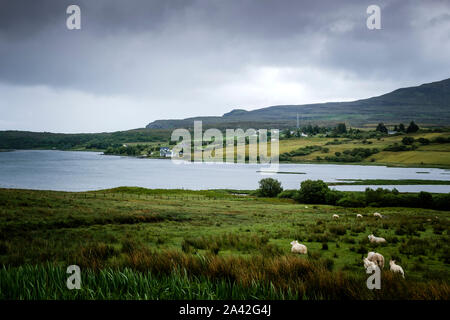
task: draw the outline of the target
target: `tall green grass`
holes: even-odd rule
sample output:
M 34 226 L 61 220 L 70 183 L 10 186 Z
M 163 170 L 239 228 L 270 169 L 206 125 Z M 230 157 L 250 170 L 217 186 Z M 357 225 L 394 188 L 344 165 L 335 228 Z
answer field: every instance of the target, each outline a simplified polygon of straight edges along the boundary
M 79 299 L 88 300 L 92 299 L 97 300 L 129 300 L 184 299 L 188 300 L 237 299 L 295 299 L 299 297 L 289 292 L 285 293 L 276 289 L 273 285 L 261 283 L 255 283 L 250 286 L 239 285 L 225 279 L 210 281 L 203 277 L 188 277 L 186 272 L 174 272 L 164 276 L 157 276 L 147 273 L 138 272 L 128 268 L 121 270 L 116 270 L 108 268 L 95 272 L 89 269 L 82 271 L 81 290 L 69 290 L 66 286 L 66 280 L 68 275 L 63 268 L 48 264 L 40 266 L 27 265 L 14 268 L 3 267 L 0 271 L 0 299 L 29 300 Z
M 67 275 L 63 267 L 49 264 L 36 266 L 28 265 L 17 267 L 1 267 L 0 272 L 0 299 L 4 300 L 93 299 L 97 300 L 122 299 L 186 299 L 190 300 L 201 299 L 314 299 L 441 299 L 449 300 L 450 296 L 450 288 L 446 283 L 432 281 L 428 283 L 408 282 L 389 272 L 382 273 L 382 289 L 372 291 L 366 288 L 365 276 L 354 277 L 338 272 L 327 271 L 323 264 L 302 259 L 284 257 L 278 260 L 253 259 L 249 260 L 235 258 L 227 260 L 204 257 L 187 257 L 181 254 L 181 261 L 170 261 L 171 265 L 163 269 L 154 268 L 148 271 L 139 271 L 134 268 L 105 268 L 100 270 L 82 269 L 81 290 L 69 290 L 66 286 Z M 159 260 L 159 268 L 165 264 Z M 174 257 L 170 253 L 166 258 Z M 194 259 L 199 263 L 195 266 Z

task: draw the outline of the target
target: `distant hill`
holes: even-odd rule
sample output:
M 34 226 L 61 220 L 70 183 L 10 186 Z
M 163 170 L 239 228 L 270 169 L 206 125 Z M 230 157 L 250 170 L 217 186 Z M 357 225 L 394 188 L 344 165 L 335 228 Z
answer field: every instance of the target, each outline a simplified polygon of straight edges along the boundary
M 91 150 L 100 149 L 105 149 L 110 146 L 119 145 L 130 142 L 151 142 L 168 141 L 170 137 L 170 130 L 134 129 L 133 130 L 112 132 L 113 133 L 83 133 L 75 134 L 53 133 L 48 132 L 8 131 L 0 131 L 0 151 L 3 149 L 34 149 L 38 148 L 45 149 L 52 149 L 69 150 L 74 148 L 78 148 Z
M 333 125 L 339 122 L 345 122 L 353 127 L 374 126 L 381 121 L 387 124 L 409 123 L 412 119 L 421 126 L 450 126 L 450 79 L 419 86 L 399 89 L 387 94 L 372 98 L 349 102 L 335 102 L 316 104 L 275 106 L 249 111 L 241 109 L 235 109 L 221 116 L 213 117 L 198 117 L 179 120 L 158 120 L 149 124 L 146 128 L 107 133 L 71 134 L 40 132 L 14 131 L 0 131 L 0 151 L 12 149 L 61 149 L 65 150 L 78 149 L 96 150 L 131 142 L 165 142 L 169 140 L 173 128 L 192 128 L 194 120 L 202 120 L 204 129 L 211 127 L 222 129 L 231 128 L 283 128 L 295 126 L 298 112 L 301 126 L 310 123 L 321 125 Z
M 363 126 L 375 124 L 380 122 L 391 123 L 408 122 L 412 120 L 424 125 L 450 125 L 450 79 L 429 83 L 414 87 L 402 88 L 383 95 L 366 99 L 348 102 L 335 102 L 300 105 L 286 105 L 274 106 L 248 111 L 241 109 L 235 109 L 221 116 L 213 117 L 197 117 L 178 120 L 158 120 L 148 124 L 146 128 L 157 129 L 167 129 L 183 127 L 192 127 L 194 120 L 202 120 L 205 127 L 212 126 L 223 128 L 232 126 L 249 127 L 253 126 L 284 127 L 295 126 L 298 112 L 300 124 L 310 123 L 325 124 L 334 124 L 338 122 L 345 122 L 354 126 Z

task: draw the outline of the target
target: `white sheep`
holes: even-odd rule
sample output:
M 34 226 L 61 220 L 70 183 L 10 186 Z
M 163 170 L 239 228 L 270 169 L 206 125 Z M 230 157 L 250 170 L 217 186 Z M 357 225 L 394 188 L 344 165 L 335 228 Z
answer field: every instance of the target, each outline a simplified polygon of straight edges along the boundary
M 382 218 L 382 215 L 380 213 L 376 212 L 372 215 L 375 217 Z
M 364 258 L 363 260 L 365 269 L 369 268 L 370 266 L 374 268 L 378 265 L 375 262 L 371 261 L 367 258 Z
M 369 252 L 367 258 L 368 260 L 373 262 L 376 263 L 382 270 L 384 267 L 384 258 L 381 254 L 374 252 Z
M 333 214 L 332 218 L 335 219 L 339 219 L 339 215 L 335 214 Z
M 372 234 L 368 236 L 369 241 L 372 243 L 385 243 L 386 241 L 386 239 L 381 237 L 377 237 Z
M 356 217 L 358 218 L 362 218 L 364 217 L 360 214 L 357 214 Z
M 292 253 L 307 254 L 307 247 L 305 245 L 301 244 L 296 240 L 290 243 L 292 246 L 291 251 Z
M 395 262 L 395 260 L 390 260 L 389 265 L 390 263 L 390 271 L 394 272 L 395 273 L 397 272 L 401 274 L 403 278 L 405 278 L 403 269 L 399 264 L 398 266 Z

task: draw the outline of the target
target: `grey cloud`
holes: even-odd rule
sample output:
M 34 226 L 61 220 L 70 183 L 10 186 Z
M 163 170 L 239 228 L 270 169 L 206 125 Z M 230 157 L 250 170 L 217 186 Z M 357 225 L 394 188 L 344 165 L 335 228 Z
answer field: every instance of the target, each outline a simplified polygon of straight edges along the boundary
M 209 105 L 216 105 L 214 115 L 233 106 L 225 105 L 231 101 L 241 104 L 251 101 L 260 103 L 260 96 L 236 92 L 236 97 L 230 97 L 226 89 L 242 86 L 241 80 L 258 81 L 254 72 L 265 68 L 278 68 L 285 70 L 311 70 L 317 74 L 314 81 L 324 78 L 324 75 L 336 77 L 330 83 L 361 83 L 361 87 L 373 87 L 372 95 L 386 89 L 382 82 L 393 89 L 399 86 L 412 85 L 448 77 L 450 48 L 441 39 L 450 36 L 450 4 L 444 1 L 348 0 L 347 1 L 324 0 L 324 1 L 277 0 L 158 0 L 159 1 L 129 0 L 40 0 L 41 1 L 8 0 L 0 2 L 0 85 L 22 87 L 45 86 L 59 90 L 71 90 L 105 97 L 118 95 L 139 101 L 139 106 L 147 104 L 153 112 L 155 108 L 166 108 L 167 114 L 177 113 L 177 105 L 185 105 L 187 100 L 196 101 L 190 104 L 190 115 L 196 115 L 207 109 Z M 305 72 L 294 72 L 289 81 L 305 86 L 324 86 L 316 91 L 323 92 L 324 97 L 349 96 L 355 92 L 355 87 L 342 86 L 339 93 L 325 83 L 313 82 L 305 77 Z M 82 10 L 82 30 L 69 31 L 65 28 L 65 9 L 69 4 L 78 4 Z M 366 6 L 376 3 L 382 7 L 382 30 L 372 31 L 366 28 Z M 180 107 L 180 118 L 188 114 Z M 7 108 L 0 103 L 0 109 Z

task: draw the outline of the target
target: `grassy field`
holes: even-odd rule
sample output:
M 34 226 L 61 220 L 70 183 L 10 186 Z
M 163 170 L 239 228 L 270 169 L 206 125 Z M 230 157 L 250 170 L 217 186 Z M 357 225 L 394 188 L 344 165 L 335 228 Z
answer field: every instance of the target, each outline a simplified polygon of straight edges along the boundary
M 288 153 L 301 148 L 310 147 L 319 147 L 320 150 L 314 151 L 308 154 L 295 156 L 290 157 L 289 162 L 296 163 L 337 163 L 342 164 L 346 163 L 327 160 L 325 158 L 357 148 L 372 149 L 376 148 L 380 151 L 358 162 L 348 162 L 352 164 L 369 165 L 381 165 L 407 167 L 433 167 L 450 168 L 450 143 L 432 143 L 428 145 L 416 144 L 417 149 L 409 151 L 384 151 L 384 149 L 395 144 L 402 145 L 402 139 L 405 137 L 411 137 L 415 139 L 423 138 L 432 141 L 437 138 L 446 138 L 450 137 L 450 132 L 445 132 L 441 133 L 435 132 L 419 132 L 417 133 L 394 135 L 389 135 L 378 138 L 364 139 L 334 138 L 319 136 L 283 139 L 279 140 L 279 154 Z M 247 157 L 249 153 L 249 145 L 245 145 L 245 153 Z M 201 158 L 201 150 L 196 150 L 197 157 Z M 225 156 L 226 151 L 223 149 L 219 151 Z M 270 154 L 270 143 L 267 149 Z M 238 148 L 234 147 L 235 155 Z M 322 160 L 317 160 L 319 156 Z
M 0 299 L 395 299 L 450 299 L 449 212 L 424 209 L 400 208 L 345 208 L 321 205 L 298 204 L 289 199 L 263 198 L 233 195 L 234 191 L 149 190 L 140 188 L 120 188 L 106 191 L 79 193 L 0 189 Z M 369 251 L 378 251 L 386 258 L 386 265 L 382 273 L 382 290 L 367 290 L 362 258 Z M 65 268 L 70 264 L 80 265 L 82 272 L 82 289 L 70 291 L 65 286 L 66 275 Z M 295 239 L 308 246 L 308 255 L 299 256 L 290 252 L 290 242 Z M 406 279 L 402 279 L 388 270 L 389 259 L 394 259 L 405 269 Z M 387 244 L 377 246 L 368 242 L 367 235 L 372 234 L 387 238 Z M 381 212 L 386 218 L 378 220 L 370 215 L 375 211 Z M 341 218 L 335 222 L 331 217 L 336 213 Z M 356 213 L 361 213 L 365 218 L 357 220 Z
M 293 158 L 293 162 L 316 162 L 317 156 L 324 157 L 328 155 L 333 155 L 338 152 L 355 148 L 377 148 L 381 151 L 365 159 L 358 164 L 379 164 L 395 166 L 431 166 L 450 167 L 450 143 L 441 144 L 421 145 L 417 150 L 396 152 L 382 151 L 385 148 L 396 143 L 401 145 L 401 141 L 406 135 L 415 139 L 424 138 L 431 140 L 440 137 L 449 137 L 450 133 L 415 133 L 413 134 L 394 136 L 389 136 L 379 139 L 367 139 L 365 144 L 362 140 L 352 140 L 340 138 L 339 139 L 314 137 L 310 138 L 293 138 L 280 141 L 280 153 L 288 152 L 303 147 L 316 145 L 328 148 L 328 152 L 317 151 L 305 156 L 298 156 Z M 340 144 L 333 145 L 336 140 Z

